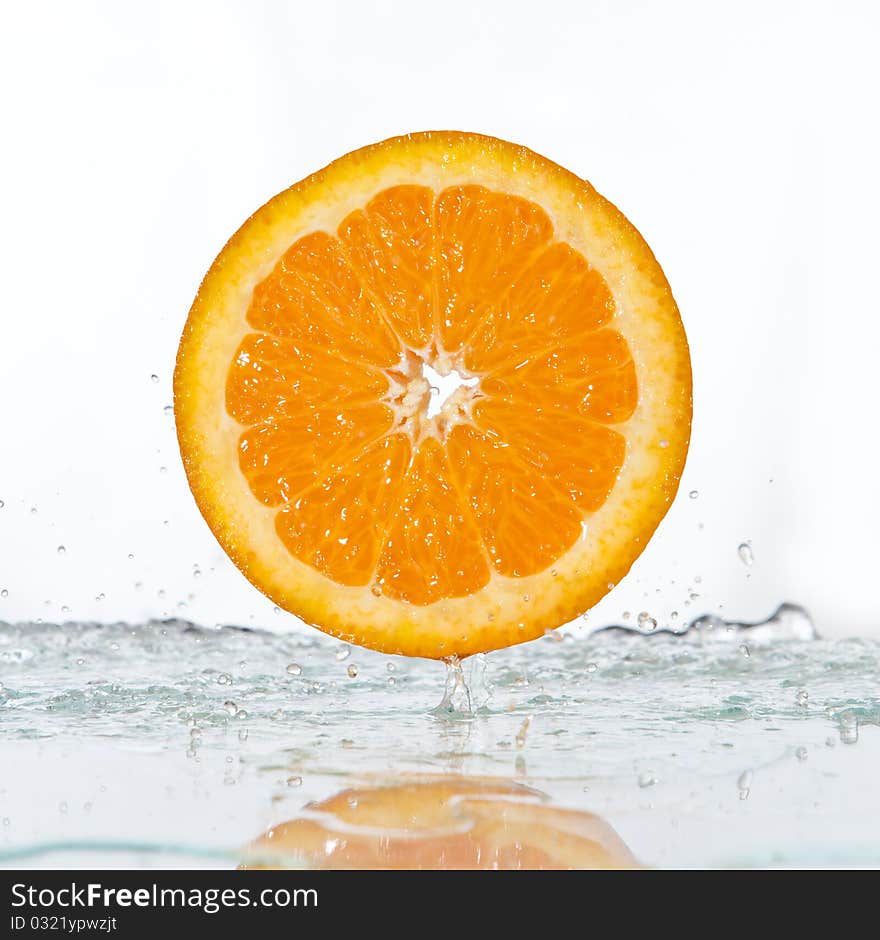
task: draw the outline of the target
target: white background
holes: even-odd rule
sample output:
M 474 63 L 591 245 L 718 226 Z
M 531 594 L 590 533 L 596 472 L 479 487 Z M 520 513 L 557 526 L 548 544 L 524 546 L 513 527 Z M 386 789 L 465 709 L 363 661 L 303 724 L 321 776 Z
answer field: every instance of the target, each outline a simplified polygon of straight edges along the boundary
M 827 635 L 878 633 L 878 314 L 878 13 L 871 2 L 561 2 L 214 2 L 4 4 L 0 53 L 3 102 L 2 263 L 0 534 L 0 619 L 132 619 L 174 613 L 200 621 L 291 625 L 227 563 L 197 512 L 182 474 L 170 414 L 172 368 L 180 330 L 202 275 L 228 236 L 265 199 L 348 150 L 401 132 L 437 128 L 476 130 L 523 143 L 587 178 L 630 217 L 652 245 L 673 286 L 690 338 L 695 376 L 695 425 L 681 495 L 632 574 L 590 617 L 591 624 L 618 619 L 625 610 L 689 616 L 709 609 L 745 618 L 766 616 L 781 599 L 804 603 Z M 742 565 L 736 546 L 751 539 L 755 565 Z

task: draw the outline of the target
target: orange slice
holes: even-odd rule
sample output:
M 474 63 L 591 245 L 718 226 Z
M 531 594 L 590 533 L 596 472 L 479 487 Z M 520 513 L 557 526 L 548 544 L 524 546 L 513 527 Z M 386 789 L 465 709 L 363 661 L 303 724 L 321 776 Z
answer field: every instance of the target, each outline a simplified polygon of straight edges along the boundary
M 275 603 L 330 634 L 384 651 L 435 658 L 462 656 L 529 640 L 587 610 L 625 575 L 659 523 L 676 492 L 687 449 L 691 414 L 690 362 L 682 323 L 664 274 L 637 230 L 587 183 L 525 148 L 474 134 L 429 132 L 394 139 L 353 152 L 275 197 L 252 216 L 225 246 L 204 279 L 182 335 L 175 374 L 175 409 L 182 456 L 195 499 L 218 540 L 242 572 Z M 430 384 L 458 386 L 441 403 Z

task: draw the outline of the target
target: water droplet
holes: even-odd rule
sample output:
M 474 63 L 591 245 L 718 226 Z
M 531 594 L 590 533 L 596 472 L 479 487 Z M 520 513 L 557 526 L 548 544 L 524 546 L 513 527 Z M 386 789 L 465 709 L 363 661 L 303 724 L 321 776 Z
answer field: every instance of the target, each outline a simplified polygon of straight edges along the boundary
M 67 814 L 69 809 L 67 801 L 61 801 L 58 807 L 60 814 Z
M 166 405 L 163 409 L 163 413 L 167 415 L 169 415 L 173 414 L 173 406 L 171 405 Z
M 0 597 L 7 598 L 9 593 L 8 590 L 4 588 L 4 589 L 0 590 Z
M 382 593 L 381 588 L 377 585 L 373 585 L 371 588 L 371 593 L 376 597 L 380 597 Z
M 392 686 L 396 685 L 396 678 L 393 676 L 389 676 L 387 680 L 387 685 Z
M 286 668 L 287 675 L 296 676 L 300 676 L 302 673 L 302 668 L 299 664 L 295 663 L 290 663 Z
M 352 664 L 347 667 L 347 673 L 349 677 L 353 679 L 357 677 L 359 673 L 358 667 L 354 664 Z
M 845 710 L 839 715 L 840 727 L 839 731 L 841 742 L 845 744 L 856 744 L 859 739 L 859 723 L 857 714 L 850 710 Z
M 528 731 L 531 721 L 531 717 L 526 717 L 521 726 L 516 736 L 516 747 L 521 750 L 525 745 Z
M 746 800 L 749 796 L 753 778 L 753 773 L 751 770 L 747 770 L 742 772 L 737 781 L 737 785 L 740 800 Z
M 739 648 L 741 653 L 744 657 L 749 658 L 750 656 L 750 652 L 749 648 L 746 644 L 742 644 Z
M 750 542 L 747 541 L 740 544 L 737 549 L 740 560 L 747 566 L 751 566 L 754 562 L 754 553 Z
M 806 747 L 801 746 L 796 749 L 795 754 L 796 757 L 799 762 L 803 762 L 807 760 L 808 756 L 808 752 Z
M 238 706 L 234 701 L 228 700 L 223 703 L 223 708 L 229 716 L 234 716 L 238 711 Z
M 595 673 L 598 669 L 598 665 L 594 662 L 587 663 L 585 668 L 587 673 Z
M 637 620 L 639 628 L 646 631 L 651 631 L 655 630 L 657 626 L 657 621 L 647 612 L 643 611 L 639 613 Z
M 691 490 L 688 495 L 690 499 L 697 499 L 699 495 L 699 494 L 698 490 Z
M 221 685 L 227 685 L 231 684 L 232 680 L 232 676 L 226 673 L 220 673 L 217 678 L 217 683 Z
M 668 440 L 662 439 L 659 442 L 659 447 L 664 449 L 668 447 L 670 445 L 669 444 Z
M 656 777 L 653 772 L 648 771 L 640 774 L 638 778 L 638 786 L 641 788 L 648 788 L 653 786 L 658 782 Z
M 388 672 L 392 672 L 396 671 L 396 667 L 394 663 L 389 661 L 386 665 L 386 669 Z
M 345 660 L 349 657 L 351 652 L 349 647 L 343 647 L 336 651 L 335 656 L 336 660 L 341 662 Z
M 248 731 L 245 727 L 238 730 L 238 738 L 240 742 L 245 742 L 248 738 Z
M 100 593 L 96 596 L 95 600 L 99 602 L 104 600 L 105 599 L 105 595 L 102 591 L 102 593 Z
M 66 547 L 63 545 L 59 545 L 57 548 L 57 553 L 60 555 L 64 555 L 66 552 Z
M 802 689 L 796 693 L 795 700 L 796 704 L 800 707 L 806 708 L 809 702 L 809 694 L 806 690 Z
M 75 661 L 77 665 L 81 666 L 85 664 L 85 659 L 83 658 L 79 658 Z
M 283 716 L 283 709 L 279 708 L 273 712 L 270 716 L 270 720 L 280 720 Z
M 302 785 L 302 777 L 297 775 L 293 775 L 288 777 L 286 781 L 286 786 L 293 788 L 298 787 Z
M 159 382 L 159 376 L 156 374 L 151 374 L 150 377 L 151 382 L 155 384 Z
M 1 498 L 0 500 L 0 509 L 4 508 L 5 504 L 5 503 Z

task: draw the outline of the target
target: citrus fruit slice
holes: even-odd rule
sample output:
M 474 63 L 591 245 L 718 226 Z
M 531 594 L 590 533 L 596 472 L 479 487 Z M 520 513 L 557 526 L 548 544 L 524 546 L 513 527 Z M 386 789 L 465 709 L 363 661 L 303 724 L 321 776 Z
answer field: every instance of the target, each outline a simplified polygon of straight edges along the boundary
M 578 177 L 522 147 L 472 133 L 428 132 L 396 138 L 349 154 L 270 200 L 226 244 L 199 289 L 184 330 L 175 371 L 175 411 L 181 451 L 192 492 L 213 533 L 241 571 L 276 604 L 332 635 L 387 652 L 435 658 L 460 657 L 529 640 L 584 613 L 627 573 L 675 496 L 688 445 L 691 410 L 691 373 L 686 338 L 669 286 L 649 247 L 623 215 Z M 443 400 L 431 392 L 434 387 L 456 385 Z

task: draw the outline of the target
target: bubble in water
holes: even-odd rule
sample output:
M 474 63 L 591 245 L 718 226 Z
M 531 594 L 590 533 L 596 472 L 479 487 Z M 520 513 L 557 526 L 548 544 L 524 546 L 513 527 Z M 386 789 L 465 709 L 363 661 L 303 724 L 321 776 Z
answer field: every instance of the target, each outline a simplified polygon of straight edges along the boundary
M 245 742 L 248 738 L 248 731 L 245 727 L 238 730 L 238 738 L 240 742 Z
M 751 566 L 754 562 L 754 553 L 750 542 L 747 541 L 742 543 L 738 547 L 738 554 L 741 561 L 747 566 Z
M 809 702 L 809 694 L 806 690 L 802 689 L 796 693 L 795 700 L 796 704 L 800 707 L 806 708 Z
M 595 673 L 598 669 L 598 665 L 594 662 L 590 662 L 586 664 L 585 669 L 587 673 Z
M 388 672 L 392 672 L 396 671 L 396 667 L 394 663 L 393 662 L 389 662 L 386 664 L 386 668 Z
M 396 685 L 396 678 L 393 676 L 389 676 L 387 680 L 387 685 L 392 686 Z
M 223 708 L 229 716 L 234 716 L 238 711 L 238 706 L 234 701 L 228 700 L 223 703 Z
M 349 647 L 343 647 L 337 651 L 335 655 L 336 660 L 341 662 L 347 659 L 350 655 L 351 651 Z
M 163 409 L 163 413 L 167 415 L 169 415 L 173 414 L 173 406 L 171 405 L 166 405 Z
M 151 382 L 155 384 L 159 382 L 159 376 L 156 374 L 151 374 L 150 377 Z
M 288 777 L 285 784 L 289 787 L 294 788 L 298 787 L 302 785 L 302 777 L 297 775 L 293 775 Z
M 358 667 L 354 664 L 348 665 L 347 672 L 348 676 L 353 679 L 357 677 L 359 673 Z
M 737 786 L 739 793 L 739 799 L 744 800 L 748 798 L 752 784 L 753 778 L 753 773 L 751 770 L 747 770 L 742 772 L 737 781 Z
M 229 685 L 232 681 L 232 677 L 227 673 L 220 673 L 217 678 L 217 683 L 221 685 Z
M 808 756 L 808 752 L 806 747 L 801 746 L 796 749 L 795 754 L 796 757 L 799 762 L 803 762 L 807 760 Z
M 287 674 L 294 676 L 300 676 L 302 673 L 302 667 L 298 664 L 293 662 L 287 665 L 286 670 Z
M 377 585 L 373 585 L 371 588 L 371 593 L 376 597 L 380 597 L 382 593 L 381 588 Z
M 750 658 L 750 649 L 746 644 L 742 644 L 739 648 L 742 655 L 746 658 Z
M 526 717 L 521 726 L 516 736 L 516 747 L 521 750 L 525 745 L 528 731 L 531 721 L 531 717 Z
M 7 598 L 9 593 L 8 590 L 4 588 L 4 589 L 0 590 L 0 597 Z
M 280 720 L 283 716 L 283 711 L 281 708 L 277 708 L 270 716 L 271 720 Z
M 59 555 L 64 555 L 66 552 L 66 547 L 63 545 L 59 545 L 56 550 Z
M 0 500 L 0 509 L 4 508 L 5 504 L 5 503 L 1 498 Z
M 650 631 L 656 630 L 657 622 L 648 612 L 643 611 L 639 613 L 637 620 L 639 628 L 643 630 Z
M 68 803 L 65 801 L 61 801 L 58 807 L 60 814 L 67 814 L 69 809 Z
M 690 499 L 697 499 L 699 495 L 699 494 L 698 490 L 691 490 L 688 495 Z
M 638 778 L 638 786 L 641 788 L 648 788 L 653 786 L 658 782 L 656 777 L 652 771 L 648 771 L 640 774 Z

